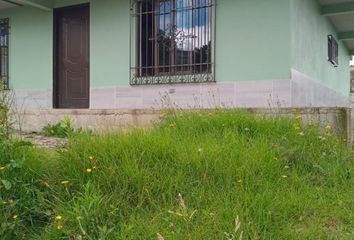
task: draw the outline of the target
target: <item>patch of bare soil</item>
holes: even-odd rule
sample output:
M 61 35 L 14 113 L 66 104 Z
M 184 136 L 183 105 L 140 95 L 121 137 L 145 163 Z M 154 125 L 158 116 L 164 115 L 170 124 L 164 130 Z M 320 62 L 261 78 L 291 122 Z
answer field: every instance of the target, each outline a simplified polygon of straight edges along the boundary
M 47 148 L 51 149 L 65 146 L 67 143 L 67 139 L 58 138 L 54 137 L 49 137 L 41 135 L 33 134 L 30 134 L 22 136 L 22 140 L 31 142 L 35 145 L 42 148 Z

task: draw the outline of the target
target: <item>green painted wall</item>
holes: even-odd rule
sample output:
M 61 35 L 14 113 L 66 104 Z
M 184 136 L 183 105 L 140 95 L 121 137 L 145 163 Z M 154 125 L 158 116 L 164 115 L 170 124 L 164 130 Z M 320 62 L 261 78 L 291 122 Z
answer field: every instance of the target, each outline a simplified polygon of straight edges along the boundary
M 11 8 L 0 12 L 0 18 L 10 18 L 10 62 L 9 66 L 10 76 L 10 87 L 13 89 L 51 89 L 53 84 L 53 27 L 53 15 L 52 11 L 46 11 L 30 7 L 20 7 L 18 8 Z M 80 3 L 87 2 L 87 0 L 59 0 L 54 6 L 59 7 Z
M 330 22 L 319 14 L 319 7 L 316 0 L 218 0 L 216 7 L 216 42 L 215 47 L 216 79 L 219 82 L 251 80 L 289 79 L 291 67 L 313 78 L 320 80 L 326 85 L 347 95 L 349 91 L 349 76 L 348 55 L 344 46 L 340 42 L 340 66 L 336 69 L 327 62 L 327 34 L 337 34 Z M 11 26 L 10 45 L 10 85 L 16 89 L 51 89 L 52 82 L 52 11 L 38 10 L 30 7 L 14 8 L 0 12 L 0 17 L 9 17 Z M 130 8 L 129 1 L 105 0 L 91 0 L 91 86 L 129 85 L 129 34 Z M 58 0 L 53 2 L 54 6 L 59 7 L 85 2 L 89 0 Z
M 10 78 L 10 86 L 15 89 L 48 89 L 52 88 L 52 20 L 52 13 L 47 11 L 39 10 L 29 7 L 23 7 L 19 8 L 13 8 L 0 13 L 1 18 L 6 17 L 10 17 L 10 58 L 9 62 Z
M 290 51 L 286 51 L 290 44 L 290 35 L 289 31 L 290 19 L 290 0 L 268 0 L 266 4 L 264 0 L 245 1 L 241 0 L 218 0 L 216 8 L 216 57 L 216 80 L 219 82 L 266 79 L 290 79 Z M 103 4 L 101 0 L 91 0 L 91 81 L 93 86 L 120 85 L 127 85 L 129 81 L 129 19 L 129 1 L 106 0 Z M 278 48 L 269 48 L 272 44 Z
M 336 32 L 330 21 L 325 17 L 320 15 L 320 8 L 316 0 L 291 0 L 291 46 L 292 46 L 291 63 L 293 68 L 309 76 L 310 77 L 320 81 L 325 85 L 347 96 L 348 96 L 350 87 L 349 86 L 350 73 L 349 68 L 349 55 L 346 48 L 341 41 L 339 44 L 339 67 L 336 68 L 327 61 L 328 54 L 327 39 L 328 33 L 337 36 Z
M 129 85 L 129 63 L 130 29 L 129 25 L 130 17 L 130 5 L 128 0 L 123 1 L 111 0 L 105 0 L 104 4 L 102 0 L 91 0 L 91 86 Z
M 216 8 L 216 80 L 219 82 L 249 80 L 278 79 L 289 79 L 290 59 L 290 40 L 289 27 L 290 23 L 289 12 L 290 0 L 218 0 Z M 50 89 L 52 85 L 52 12 L 40 10 L 28 7 L 0 11 L 0 17 L 10 17 L 11 24 L 10 49 L 10 78 L 11 86 L 16 89 Z M 91 86 L 129 85 L 129 32 L 130 10 L 129 0 L 122 1 L 112 0 L 91 0 Z M 53 6 L 58 7 L 87 2 L 89 0 L 53 0 Z
M 89 2 L 89 0 L 48 0 L 46 1 L 50 1 L 52 2 L 52 6 L 56 8 L 64 7 L 66 6 L 78 4 L 81 4 Z
M 290 77 L 290 42 L 290 0 L 218 0 L 216 8 L 216 67 L 217 81 L 229 81 L 258 80 L 289 79 Z

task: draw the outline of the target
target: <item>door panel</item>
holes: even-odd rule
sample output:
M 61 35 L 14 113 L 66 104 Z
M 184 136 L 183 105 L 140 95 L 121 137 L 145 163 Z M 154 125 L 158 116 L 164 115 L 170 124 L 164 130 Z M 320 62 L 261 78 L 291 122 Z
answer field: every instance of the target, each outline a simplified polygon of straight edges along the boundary
M 55 16 L 56 42 L 56 53 L 55 70 L 56 74 L 55 85 L 56 90 L 55 97 L 56 108 L 89 108 L 89 5 L 60 9 L 56 10 Z

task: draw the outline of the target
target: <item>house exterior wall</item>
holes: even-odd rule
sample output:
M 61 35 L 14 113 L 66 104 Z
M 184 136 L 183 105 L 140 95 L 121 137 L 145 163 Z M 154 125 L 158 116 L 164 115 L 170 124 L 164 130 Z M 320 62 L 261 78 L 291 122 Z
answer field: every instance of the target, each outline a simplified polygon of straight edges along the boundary
M 289 47 L 290 43 L 289 26 L 290 22 L 289 13 L 289 0 L 270 0 L 266 3 L 262 0 L 245 1 L 241 0 L 216 0 L 216 12 L 215 27 L 216 31 L 215 52 L 215 74 L 216 84 L 200 84 L 145 86 L 129 87 L 130 11 L 130 1 L 102 0 L 58 0 L 53 3 L 56 8 L 79 3 L 90 2 L 91 6 L 90 32 L 90 57 L 91 108 L 149 108 L 161 105 L 160 100 L 166 94 L 170 96 L 175 104 L 184 107 L 196 106 L 201 107 L 207 107 L 222 103 L 229 106 L 256 107 L 268 106 L 269 102 L 273 100 L 271 95 L 277 96 L 282 95 L 288 100 L 290 57 Z M 11 26 L 10 47 L 10 87 L 16 91 L 19 106 L 26 109 L 31 108 L 52 108 L 53 62 L 53 50 L 52 37 L 53 15 L 52 11 L 46 11 L 29 7 L 7 9 L 0 12 L 0 17 L 9 17 Z M 272 48 L 268 46 L 277 46 Z
M 345 62 L 347 55 L 343 46 L 341 46 L 340 58 L 341 66 L 334 70 L 327 61 L 327 33 L 335 33 L 328 20 L 320 16 L 316 0 L 216 0 L 215 35 L 215 83 L 205 84 L 189 84 L 146 86 L 129 86 L 130 27 L 130 1 L 104 0 L 55 0 L 54 7 L 61 7 L 81 3 L 90 2 L 90 59 L 91 109 L 143 109 L 175 105 L 186 108 L 193 107 L 204 108 L 222 104 L 231 107 L 260 107 L 279 106 L 283 107 L 300 106 L 345 106 L 346 98 L 345 93 L 349 85 L 349 69 L 346 77 Z M 17 105 L 24 109 L 52 109 L 53 61 L 53 12 L 27 7 L 19 7 L 0 12 L 0 18 L 9 17 L 11 29 L 10 42 L 10 86 L 17 94 Z M 321 94 L 333 93 L 333 97 L 321 100 L 313 98 L 303 101 L 302 93 L 316 92 L 315 88 L 322 89 Z
M 292 103 L 296 106 L 319 106 L 323 105 L 328 106 L 347 106 L 350 87 L 349 81 L 350 77 L 349 62 L 350 56 L 343 42 L 338 40 L 337 33 L 329 19 L 321 15 L 321 11 L 320 6 L 317 1 L 311 0 L 291 0 L 291 56 L 292 78 Z M 336 37 L 339 45 L 339 66 L 335 67 L 327 61 L 328 55 L 328 47 L 327 36 L 331 34 Z
M 10 39 L 9 44 L 10 50 L 9 63 L 10 85 L 11 89 L 38 89 L 51 89 L 52 87 L 52 48 L 52 30 L 53 20 L 52 13 L 47 11 L 39 10 L 29 7 L 23 7 L 19 8 L 14 8 L 0 13 L 1 18 L 8 17 L 10 18 Z

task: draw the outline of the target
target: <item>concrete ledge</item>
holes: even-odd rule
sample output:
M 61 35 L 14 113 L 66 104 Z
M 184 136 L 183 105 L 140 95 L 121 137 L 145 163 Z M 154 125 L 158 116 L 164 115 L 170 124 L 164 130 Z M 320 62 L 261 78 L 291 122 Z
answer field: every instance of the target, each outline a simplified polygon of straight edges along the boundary
M 65 117 L 69 117 L 73 119 L 75 127 L 100 131 L 105 131 L 121 129 L 132 127 L 148 127 L 160 121 L 162 113 L 167 110 L 147 109 L 107 109 L 99 110 L 95 109 L 73 110 L 59 110 L 55 109 L 39 110 L 27 110 L 20 114 L 19 128 L 24 132 L 40 132 L 45 125 L 56 123 Z M 322 125 L 330 125 L 334 127 L 339 134 L 351 141 L 353 133 L 351 126 L 351 109 L 347 108 L 279 108 L 275 109 L 263 108 L 240 108 L 244 111 L 250 112 L 259 115 L 267 115 L 277 117 L 291 117 L 296 115 L 300 115 L 304 123 L 314 123 Z M 198 111 L 198 109 L 186 111 Z M 205 111 L 211 111 L 206 108 Z

